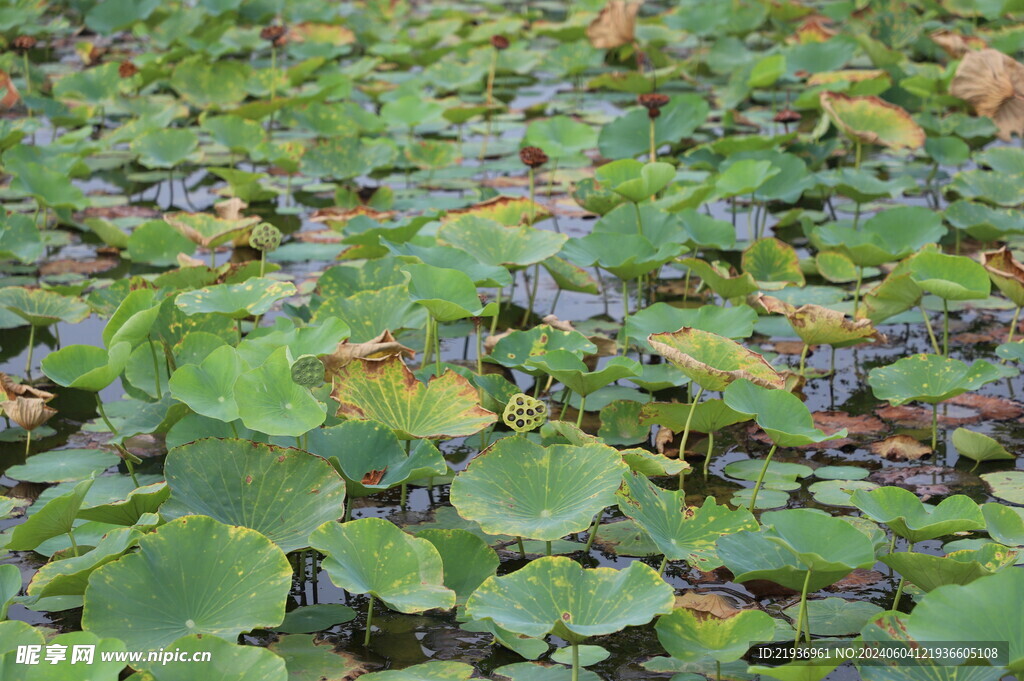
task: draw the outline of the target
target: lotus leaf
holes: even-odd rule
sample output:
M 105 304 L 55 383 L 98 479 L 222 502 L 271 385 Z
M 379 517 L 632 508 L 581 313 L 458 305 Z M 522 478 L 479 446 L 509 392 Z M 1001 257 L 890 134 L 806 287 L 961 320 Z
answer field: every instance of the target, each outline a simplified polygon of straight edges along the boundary
M 570 239 L 561 252 L 565 258 L 582 266 L 591 266 L 596 265 L 624 280 L 634 279 L 663 265 L 688 250 L 685 245 L 677 243 L 664 243 L 656 246 L 645 236 L 641 234 L 622 235 L 604 232 L 594 232 L 584 237 Z
M 418 536 L 431 542 L 440 554 L 444 568 L 444 585 L 456 593 L 456 603 L 462 605 L 479 585 L 496 572 L 500 562 L 496 552 L 488 546 L 484 540 L 468 531 L 460 529 L 429 529 L 420 532 Z
M 508 368 L 525 369 L 529 358 L 543 355 L 555 350 L 563 350 L 578 356 L 597 353 L 598 347 L 579 332 L 557 329 L 544 323 L 528 330 L 524 331 L 514 331 L 499 339 L 490 353 L 488 359 Z M 539 373 L 542 369 L 534 369 Z
M 144 672 L 142 678 L 149 681 L 190 681 L 194 676 L 196 666 L 193 655 L 204 653 L 211 655 L 209 665 L 216 670 L 217 678 L 221 681 L 285 681 L 289 678 L 284 659 L 265 648 L 256 646 L 238 645 L 215 636 L 191 635 L 180 638 L 166 647 L 170 653 L 181 652 L 184 659 L 157 662 L 143 661 L 136 666 Z
M 981 477 L 989 486 L 994 496 L 1015 504 L 1024 504 L 1024 471 L 1006 471 L 1002 472 L 983 474 Z
M 992 460 L 1015 460 L 1015 456 L 1007 451 L 998 441 L 982 433 L 971 431 L 965 428 L 956 428 L 951 439 L 959 454 L 976 462 L 975 467 L 982 462 Z
M 647 339 L 651 334 L 664 333 L 688 327 L 716 334 L 731 339 L 747 338 L 752 334 L 757 315 L 756 311 L 749 306 L 721 307 L 710 305 L 705 305 L 698 308 L 679 308 L 659 301 L 628 317 L 625 326 L 627 335 L 636 342 L 646 345 Z
M 43 289 L 32 289 L 18 286 L 0 287 L 0 307 L 10 311 L 33 326 L 47 326 L 61 322 L 76 324 L 90 315 L 89 307 L 76 299 Z
M 31 482 L 54 482 L 77 481 L 97 475 L 121 461 L 116 454 L 98 449 L 62 449 L 35 454 L 24 464 L 12 466 L 5 471 L 6 475 L 15 480 Z
M 237 395 L 245 395 L 245 399 L 238 401 L 238 413 L 245 427 L 270 435 L 297 437 L 322 424 L 326 420 L 325 408 L 308 390 L 292 382 L 286 347 L 281 347 L 272 353 L 262 365 L 239 375 L 234 388 Z
M 278 301 L 296 294 L 296 287 L 289 282 L 279 282 L 268 279 L 254 278 L 240 284 L 224 284 L 207 287 L 179 294 L 175 302 L 178 308 L 188 315 L 200 313 L 220 313 L 235 319 L 265 314 Z
M 356 612 L 347 605 L 332 604 L 317 604 L 302 606 L 288 612 L 278 630 L 292 634 L 308 633 L 322 631 L 338 624 L 346 623 L 356 618 Z
M 924 289 L 946 300 L 966 300 L 987 298 L 990 292 L 991 284 L 989 276 L 984 267 L 975 261 L 964 256 L 948 255 L 930 251 L 925 251 L 910 259 L 910 271 L 912 279 Z
M 591 371 L 581 359 L 569 351 L 560 349 L 529 357 L 526 361 L 526 367 L 545 372 L 577 394 L 584 397 L 617 380 L 640 375 L 641 367 L 639 363 L 632 359 L 624 357 L 614 357 L 609 360 L 599 369 Z
M 773 297 L 761 295 L 757 300 L 769 313 L 778 313 L 786 317 L 799 337 L 807 345 L 827 344 L 836 347 L 844 347 L 870 341 L 885 342 L 885 336 L 879 333 L 868 319 L 851 320 L 840 312 L 814 304 L 808 304 L 797 307 Z
M 537 229 L 528 225 L 506 226 L 495 220 L 470 214 L 461 216 L 443 224 L 438 233 L 439 241 L 467 252 L 482 262 L 493 266 L 522 267 L 540 262 L 558 253 L 568 238 L 564 235 Z
M 845 428 L 831 434 L 827 434 L 815 427 L 809 409 L 793 394 L 781 389 L 767 388 L 745 379 L 740 379 L 731 383 L 723 392 L 724 403 L 735 411 L 753 415 L 754 419 L 776 445 L 784 447 L 793 447 L 842 438 L 848 433 Z
M 573 532 L 581 532 L 589 527 L 595 514 L 615 502 L 615 493 L 621 483 L 626 467 L 617 451 L 601 444 L 539 446 L 520 436 L 501 439 L 478 457 L 470 467 L 455 477 L 451 491 L 452 503 L 463 517 L 478 522 L 484 531 L 493 534 L 507 534 L 534 539 L 553 541 Z
M 921 553 L 904 552 L 892 553 L 882 556 L 880 560 L 903 576 L 916 586 L 927 592 L 942 586 L 953 584 L 967 584 L 979 578 L 989 576 L 1013 564 L 1019 553 L 994 543 L 987 543 L 981 549 L 955 551 L 944 557 Z
M 613 191 L 634 203 L 640 203 L 650 198 L 665 188 L 675 175 L 675 169 L 671 164 L 659 162 L 641 163 L 633 159 L 623 159 L 606 164 L 598 168 L 595 173 L 596 180 L 607 186 Z
M 720 663 L 733 661 L 741 658 L 754 643 L 773 640 L 775 629 L 774 620 L 766 613 L 756 610 L 746 610 L 726 619 L 711 617 L 700 619 L 690 609 L 678 608 L 660 618 L 655 628 L 660 642 L 673 657 L 688 662 L 698 660 L 709 655 Z
M 34 511 L 24 523 L 15 526 L 5 547 L 9 550 L 18 550 L 25 551 L 35 549 L 46 540 L 65 534 L 71 534 L 75 519 L 93 482 L 93 477 L 78 483 L 69 491 L 47 501 L 38 510 Z
M 1018 508 L 1006 506 L 998 503 L 987 503 L 982 505 L 982 510 L 986 523 L 986 528 L 989 534 L 1000 543 L 1010 546 L 1024 546 L 1024 511 Z
M 896 534 L 914 543 L 959 532 L 984 528 L 985 522 L 981 510 L 975 502 L 965 495 L 955 495 L 948 497 L 935 506 L 925 504 L 911 491 L 897 487 L 888 486 L 870 491 L 855 491 L 851 497 L 853 503 L 866 515 L 877 522 L 884 523 Z
M 139 540 L 140 551 L 103 566 L 92 573 L 85 594 L 85 605 L 82 618 L 83 628 L 97 635 L 118 638 L 135 649 L 163 648 L 184 635 L 207 634 L 234 641 L 241 632 L 257 628 L 278 626 L 284 617 L 284 606 L 291 583 L 291 568 L 283 552 L 269 540 L 254 530 L 224 525 L 209 517 L 190 516 L 173 521 Z
M 783 379 L 762 356 L 729 339 L 717 334 L 690 327 L 685 327 L 671 333 L 657 333 L 649 336 L 648 341 L 655 350 L 680 369 L 696 383 L 707 390 L 723 390 L 736 379 L 747 379 L 759 385 L 774 388 L 783 388 Z
M 823 92 L 820 97 L 821 108 L 827 113 L 834 124 L 845 134 L 858 143 L 875 144 L 895 149 L 916 149 L 922 147 L 925 141 L 925 134 L 905 109 L 873 96 L 852 97 L 836 92 Z
M 472 666 L 464 663 L 447 661 L 431 661 L 426 663 L 411 666 L 404 669 L 375 672 L 363 676 L 367 681 L 468 681 L 474 671 Z
M 872 267 L 903 258 L 927 245 L 938 241 L 947 231 L 940 217 L 930 210 L 917 206 L 898 206 L 878 213 L 866 221 L 860 230 L 835 224 L 828 224 L 815 228 L 810 235 L 812 243 L 820 249 L 834 250 L 848 256 L 857 267 Z
M 876 397 L 887 400 L 894 405 L 901 405 L 915 400 L 935 404 L 980 387 L 984 384 L 1016 374 L 1015 370 L 979 359 L 970 366 L 959 360 L 928 354 L 916 354 L 899 360 L 890 365 L 873 369 L 869 373 L 868 381 Z
M 482 306 L 473 280 L 462 271 L 428 265 L 407 265 L 402 268 L 409 276 L 409 294 L 411 299 L 428 310 L 432 318 L 439 322 L 449 322 L 470 317 L 488 317 L 496 315 L 498 311 L 498 305 L 494 301 Z
M 239 376 L 248 368 L 235 349 L 228 345 L 222 345 L 205 357 L 200 364 L 185 364 L 176 369 L 168 381 L 170 393 L 176 399 L 186 404 L 196 413 L 228 423 L 232 422 L 239 418 L 238 406 L 236 402 L 234 387 Z
M 230 239 L 236 234 L 245 230 L 260 222 L 260 218 L 255 216 L 230 220 L 221 218 L 205 213 L 189 213 L 178 212 L 163 215 L 163 220 L 199 246 L 210 248 L 221 245 Z

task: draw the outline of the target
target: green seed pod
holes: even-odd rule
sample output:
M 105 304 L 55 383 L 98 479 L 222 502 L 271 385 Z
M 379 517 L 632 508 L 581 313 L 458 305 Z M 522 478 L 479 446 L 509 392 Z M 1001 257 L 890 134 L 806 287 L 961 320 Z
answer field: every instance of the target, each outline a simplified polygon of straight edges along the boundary
M 323 383 L 325 374 L 325 367 L 322 361 L 314 355 L 306 355 L 299 356 L 291 366 L 291 377 L 293 382 L 301 386 L 308 388 L 314 388 L 319 386 Z
M 524 394 L 520 393 L 513 396 L 509 401 L 503 413 L 503 422 L 516 432 L 525 432 L 535 429 L 544 423 L 546 419 L 546 408 L 543 402 Z
M 255 249 L 264 252 L 270 252 L 275 250 L 280 246 L 282 238 L 281 232 L 274 225 L 264 222 L 255 226 L 252 231 L 249 241 L 250 246 Z

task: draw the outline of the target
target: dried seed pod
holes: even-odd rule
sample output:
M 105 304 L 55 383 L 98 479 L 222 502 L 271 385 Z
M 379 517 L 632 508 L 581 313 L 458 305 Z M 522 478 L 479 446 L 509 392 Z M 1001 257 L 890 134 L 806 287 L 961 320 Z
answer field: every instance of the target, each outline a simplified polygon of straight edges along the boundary
M 284 25 L 269 25 L 262 28 L 260 32 L 260 38 L 262 39 L 276 44 L 278 40 L 285 36 L 287 29 Z
M 503 413 L 503 422 L 516 432 L 524 432 L 532 430 L 543 424 L 546 419 L 546 407 L 543 402 L 524 394 L 520 393 L 513 396 L 509 401 Z
M 35 47 L 38 41 L 35 37 L 27 35 L 20 35 L 13 40 L 12 45 L 15 50 L 23 53 Z
M 661 93 L 646 93 L 638 96 L 638 103 L 650 111 L 653 110 L 662 108 L 668 104 L 670 100 L 669 96 Z
M 546 153 L 540 148 L 532 146 L 526 146 L 520 150 L 519 155 L 522 163 L 531 168 L 536 168 L 546 163 L 549 159 Z
M 322 361 L 317 357 L 313 355 L 301 355 L 291 366 L 291 377 L 293 382 L 298 385 L 308 388 L 314 388 L 319 386 L 323 383 L 325 374 L 325 367 Z
M 264 222 L 255 226 L 252 231 L 249 241 L 251 247 L 262 252 L 270 252 L 275 250 L 280 246 L 282 238 L 281 232 L 274 225 Z
M 118 70 L 119 76 L 122 78 L 130 78 L 138 73 L 138 68 L 130 61 L 125 61 L 120 63 Z
M 491 45 L 498 50 L 504 50 L 508 48 L 510 44 L 509 40 L 506 36 L 500 35 L 495 35 L 490 38 Z
M 801 121 L 801 114 L 790 109 L 783 109 L 776 114 L 773 118 L 775 122 L 787 124 Z

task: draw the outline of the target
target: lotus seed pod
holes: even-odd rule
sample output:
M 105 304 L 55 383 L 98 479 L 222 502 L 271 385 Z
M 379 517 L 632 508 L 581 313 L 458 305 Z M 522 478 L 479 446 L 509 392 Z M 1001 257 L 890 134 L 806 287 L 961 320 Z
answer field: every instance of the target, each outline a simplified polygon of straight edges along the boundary
M 270 252 L 275 250 L 280 246 L 282 238 L 281 232 L 274 225 L 264 222 L 255 226 L 252 231 L 249 242 L 250 246 L 255 249 L 264 252 Z
M 517 432 L 524 432 L 532 430 L 543 424 L 546 419 L 546 408 L 543 402 L 524 394 L 520 393 L 513 396 L 509 401 L 503 413 L 503 422 Z
M 291 366 L 291 377 L 293 382 L 301 386 L 309 388 L 314 388 L 319 386 L 323 383 L 325 374 L 325 367 L 322 361 L 314 355 L 306 355 L 299 356 Z

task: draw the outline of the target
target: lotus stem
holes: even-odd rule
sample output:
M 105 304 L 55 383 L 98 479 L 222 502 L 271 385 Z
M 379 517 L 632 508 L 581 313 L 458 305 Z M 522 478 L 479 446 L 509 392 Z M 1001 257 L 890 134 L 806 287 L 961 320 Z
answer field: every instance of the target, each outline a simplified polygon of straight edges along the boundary
M 486 103 L 489 108 L 493 103 L 493 90 L 495 79 L 498 55 L 498 51 L 495 47 L 492 51 L 492 58 L 490 64 L 488 75 L 486 91 Z
M 668 559 L 667 555 L 663 555 L 663 559 L 660 564 L 658 572 L 659 576 L 663 575 L 667 565 Z
M 892 610 L 898 611 L 899 603 L 901 599 L 905 583 L 905 577 L 901 576 L 894 599 L 892 607 Z
M 552 541 L 548 540 L 546 542 L 546 556 L 552 556 Z
M 605 509 L 601 509 L 597 514 L 589 532 L 588 540 L 585 546 L 585 551 L 589 552 L 594 542 L 597 535 L 599 526 Z
M 260 264 L 260 278 L 264 277 L 265 271 L 266 251 L 261 251 Z
M 937 444 L 937 424 L 938 418 L 937 414 L 938 404 L 937 402 L 933 404 L 932 423 L 932 440 L 931 445 L 933 452 L 936 448 Z
M 938 343 L 936 338 L 928 315 L 922 304 L 922 305 L 919 305 L 929 337 L 931 343 L 935 354 L 940 354 Z
M 440 335 L 439 324 L 437 320 L 432 318 L 434 342 L 435 344 L 435 376 L 441 376 L 441 356 Z
M 652 163 L 657 162 L 657 156 L 655 138 L 655 118 L 649 118 L 649 142 L 650 162 Z
M 400 507 L 403 508 L 406 506 L 407 500 L 407 483 L 402 483 L 400 490 Z
M 689 435 L 691 423 L 696 406 L 705 388 L 701 386 L 697 392 L 690 407 L 681 440 L 679 451 L 679 458 L 683 461 L 685 454 L 685 448 Z M 685 474 L 685 470 L 681 470 L 679 474 L 679 489 L 683 489 Z
M 432 318 L 429 318 L 426 324 L 423 354 L 421 359 L 420 370 L 422 371 L 429 362 L 433 352 L 432 331 L 433 333 Z
M 571 681 L 578 681 L 579 675 L 579 651 L 577 642 L 571 643 L 572 651 L 572 666 Z
M 364 647 L 368 647 L 370 643 L 370 638 L 372 623 L 374 601 L 374 597 L 371 592 L 367 610 L 367 619 L 364 637 Z
M 716 660 L 716 681 L 721 681 L 721 662 L 718 660 Z
M 26 378 L 31 380 L 31 369 L 33 357 L 35 340 L 35 334 L 36 326 L 31 323 L 30 328 L 27 355 L 25 368 Z
M 69 530 L 67 533 L 70 541 L 73 554 L 74 558 L 79 556 L 79 551 L 78 546 L 73 534 L 73 530 Z
M 317 552 L 311 549 L 309 552 L 310 556 L 310 568 L 312 587 L 312 599 L 314 604 L 318 603 L 318 580 L 317 557 Z
M 159 366 L 155 348 L 155 344 L 152 340 L 151 336 L 147 334 L 147 338 L 152 360 L 154 370 L 154 374 L 156 394 L 156 399 L 159 401 L 162 395 L 162 388 L 159 373 Z
M 482 321 L 478 318 L 475 323 L 476 349 L 476 360 L 477 374 L 482 376 L 482 330 L 481 332 Z
M 705 479 L 707 478 L 714 444 L 714 432 L 708 434 L 708 445 L 703 467 L 703 474 Z
M 581 400 L 576 422 L 577 429 L 581 427 L 583 416 L 585 410 L 586 396 L 581 394 Z
M 29 66 L 30 62 L 29 59 L 28 50 L 23 51 L 23 70 L 25 78 L 25 94 L 28 95 L 31 91 L 31 76 Z M 30 114 L 32 109 L 28 108 Z
M 636 214 L 637 220 L 637 227 L 639 235 L 643 236 L 643 230 L 642 215 L 638 203 L 633 202 Z
M 1012 342 L 1016 329 L 1017 325 L 1021 312 L 1022 307 L 1018 306 L 1015 311 L 1014 315 L 1009 328 L 1007 338 L 1005 342 L 1008 343 Z M 1005 363 L 1005 359 L 1002 361 Z
M 858 317 L 858 312 L 863 276 L 863 267 L 857 267 L 857 277 L 855 287 L 855 293 L 852 316 L 856 320 Z
M 948 301 L 943 298 L 943 310 L 944 314 L 943 329 L 943 355 L 948 358 L 949 354 L 949 318 Z
M 859 140 L 855 142 L 855 169 L 859 169 L 861 164 L 862 154 L 862 144 Z
M 489 335 L 494 336 L 496 333 L 497 327 L 500 315 L 500 310 L 503 288 L 498 286 L 496 298 L 496 305 L 497 309 L 491 323 Z
M 26 430 L 26 441 L 24 453 L 25 458 L 27 459 L 30 453 L 30 449 L 32 436 L 32 430 Z
M 626 331 L 626 320 L 629 315 L 628 306 L 628 284 L 626 279 L 622 279 L 622 317 L 623 324 L 620 333 L 622 337 L 623 351 L 624 355 L 628 350 L 628 337 Z
M 534 264 L 532 285 L 529 291 L 528 304 L 525 310 L 521 323 L 524 327 L 528 323 L 531 312 L 532 313 L 539 286 L 539 275 L 540 263 Z
M 800 357 L 799 364 L 799 368 L 798 373 L 802 376 L 804 376 L 806 359 L 810 346 L 806 343 L 804 343 Z
M 128 473 L 136 487 L 140 487 L 134 469 L 134 463 L 141 463 L 141 459 L 133 455 L 122 444 L 118 444 L 114 446 L 119 452 L 126 466 Z M 102 401 L 98 392 L 94 393 L 96 400 L 98 413 L 106 426 L 115 438 L 118 434 L 116 429 L 106 416 Z
M 517 544 L 521 559 L 526 560 L 526 554 L 525 549 L 523 543 L 522 537 L 516 537 Z
M 757 496 L 770 463 L 772 457 L 777 449 L 777 445 L 773 444 L 765 460 L 752 492 L 749 509 L 752 513 L 755 509 Z
M 808 624 L 804 622 L 806 601 L 809 584 L 812 572 L 808 570 L 803 584 L 796 626 L 796 635 L 794 643 L 794 648 L 800 645 L 801 634 L 804 626 Z

